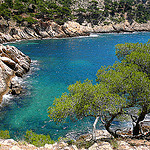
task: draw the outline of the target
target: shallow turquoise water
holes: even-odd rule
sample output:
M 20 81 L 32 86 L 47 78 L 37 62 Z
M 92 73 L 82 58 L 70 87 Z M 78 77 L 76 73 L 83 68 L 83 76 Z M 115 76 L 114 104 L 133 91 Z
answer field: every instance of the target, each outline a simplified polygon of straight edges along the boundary
M 55 97 L 59 97 L 62 93 L 67 91 L 67 86 L 74 83 L 78 80 L 84 81 L 87 78 L 92 79 L 95 83 L 96 73 L 99 68 L 104 65 L 112 65 L 117 59 L 115 55 L 115 45 L 120 43 L 131 42 L 147 42 L 150 37 L 150 33 L 136 33 L 132 34 L 100 34 L 95 37 L 90 37 L 59 39 L 34 40 L 30 41 L 23 41 L 10 44 L 15 46 L 30 57 L 33 61 L 31 65 L 31 71 L 24 78 L 23 84 L 24 86 L 23 92 L 21 96 L 13 98 L 1 111 L 0 116 L 0 122 L 1 120 L 0 129 L 2 130 L 6 129 L 11 131 L 11 138 L 21 138 L 27 129 L 31 129 L 37 133 L 50 134 L 53 139 L 57 139 L 59 136 L 63 136 L 67 134 L 74 136 L 78 135 L 79 133 L 83 133 L 92 129 L 93 118 L 89 118 L 82 121 L 76 122 L 77 123 L 72 122 L 61 125 L 57 125 L 51 121 L 48 117 L 47 110 L 49 106 L 51 106 Z M 100 123 L 97 128 L 102 128 Z M 120 124 L 117 121 L 116 124 Z

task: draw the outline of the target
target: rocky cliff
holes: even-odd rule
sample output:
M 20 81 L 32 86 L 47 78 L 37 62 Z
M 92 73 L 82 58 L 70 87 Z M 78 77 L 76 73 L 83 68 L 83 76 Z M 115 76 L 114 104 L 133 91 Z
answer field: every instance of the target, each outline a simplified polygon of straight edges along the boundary
M 63 25 L 62 26 L 57 24 L 58 23 L 47 21 L 49 22 L 42 22 L 32 25 L 32 27 L 21 27 L 11 26 L 7 26 L 3 24 L 2 26 L 2 23 L 0 28 L 3 28 L 3 32 L 1 29 L 0 36 L 0 43 L 16 41 L 17 40 L 30 39 L 34 39 L 51 38 L 56 38 L 69 37 L 76 36 L 89 35 L 90 31 L 90 30 L 88 27 L 77 24 L 79 23 L 73 22 L 68 22 Z
M 26 73 L 29 71 L 30 66 L 30 62 L 31 62 L 30 58 L 17 49 L 16 47 L 7 45 L 8 46 L 5 46 L 1 44 L 0 47 L 0 104 L 2 101 L 3 95 L 9 92 L 9 93 L 14 94 L 19 94 L 21 89 L 20 85 L 19 84 L 14 78 L 16 76 L 21 77 Z
M 0 43 L 10 42 L 18 40 L 36 39 L 49 38 L 61 38 L 65 37 L 82 36 L 88 35 L 91 33 L 108 33 L 117 32 L 117 33 L 121 32 L 125 32 L 144 31 L 150 31 L 150 21 L 149 21 L 146 23 L 141 24 L 134 21 L 135 22 L 130 23 L 130 22 L 126 20 L 125 22 L 117 24 L 101 25 L 96 25 L 92 26 L 90 23 L 86 23 L 82 25 L 81 25 L 78 23 L 73 21 L 69 21 L 67 22 L 63 25 L 59 25 L 56 23 L 52 21 L 45 22 L 41 22 L 34 24 L 30 27 L 19 27 L 11 25 L 6 25 L 4 21 L 2 22 L 0 22 Z

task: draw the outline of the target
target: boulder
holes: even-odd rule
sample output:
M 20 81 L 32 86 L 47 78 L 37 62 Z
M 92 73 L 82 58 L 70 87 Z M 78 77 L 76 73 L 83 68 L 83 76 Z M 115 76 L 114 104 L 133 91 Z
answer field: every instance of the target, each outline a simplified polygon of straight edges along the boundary
M 90 34 L 90 30 L 89 32 L 88 27 L 80 25 L 79 23 L 71 21 L 66 22 L 63 26 L 62 25 L 63 31 L 64 31 L 66 35 L 71 36 L 69 37 L 78 36 L 89 35 Z
M 16 69 L 16 63 L 12 60 L 10 58 L 4 57 L 0 57 L 0 60 L 13 70 L 15 71 Z
M 62 28 L 63 27 L 54 22 L 49 22 L 49 25 L 46 29 L 47 33 L 51 36 L 49 37 L 58 37 L 56 38 L 66 37 L 66 35 L 63 30 Z
M 22 88 L 19 82 L 18 83 L 18 79 L 17 81 L 15 77 L 11 79 L 10 84 L 10 88 L 9 86 L 10 90 L 9 93 L 11 93 L 13 95 L 17 95 L 21 93 Z
M 45 31 L 39 31 L 40 36 L 43 38 L 48 38 L 49 36 L 49 34 Z
M 23 54 L 23 53 L 13 46 L 8 46 L 7 44 L 6 48 L 3 48 L 3 52 L 7 54 L 10 59 L 12 59 L 16 64 L 17 62 L 16 66 L 16 70 L 22 70 L 24 71 L 20 71 L 24 73 L 24 72 L 28 72 L 30 67 L 30 63 L 31 61 L 29 57 Z

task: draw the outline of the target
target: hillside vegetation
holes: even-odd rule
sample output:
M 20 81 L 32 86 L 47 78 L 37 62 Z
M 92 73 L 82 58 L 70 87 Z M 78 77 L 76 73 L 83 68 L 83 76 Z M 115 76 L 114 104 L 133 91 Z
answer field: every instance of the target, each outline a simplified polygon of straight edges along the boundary
M 122 0 L 118 1 L 106 0 L 81 0 L 83 1 L 75 0 L 1 0 L 0 3 L 0 19 L 4 19 L 8 21 L 11 19 L 17 22 L 18 26 L 30 26 L 35 23 L 41 21 L 47 21 L 52 20 L 61 25 L 65 22 L 69 20 L 73 20 L 76 21 L 81 24 L 90 23 L 93 25 L 100 25 L 98 24 L 106 25 L 112 22 L 114 23 L 118 23 L 123 22 L 126 18 L 131 24 L 134 20 L 139 23 L 144 23 L 150 20 L 150 2 L 147 0 L 140 1 L 134 0 Z

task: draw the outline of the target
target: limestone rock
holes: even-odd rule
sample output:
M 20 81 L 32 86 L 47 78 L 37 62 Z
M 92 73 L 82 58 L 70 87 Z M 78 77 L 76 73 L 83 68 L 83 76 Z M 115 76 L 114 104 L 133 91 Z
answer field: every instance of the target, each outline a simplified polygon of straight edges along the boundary
M 21 87 L 19 83 L 13 79 L 11 78 L 15 76 L 15 75 L 21 77 L 26 73 L 29 71 L 30 67 L 30 62 L 31 62 L 30 58 L 17 49 L 16 47 L 7 45 L 8 46 L 0 45 L 0 100 L 2 103 L 2 96 L 8 92 L 12 93 L 13 94 L 19 94 L 21 90 Z
M 17 146 L 13 146 L 8 150 L 20 150 L 22 149 Z
M 106 138 L 110 138 L 111 137 L 110 132 L 109 134 L 107 130 L 96 130 L 96 139 L 98 140 L 99 139 Z
M 13 95 L 17 95 L 21 93 L 22 88 L 19 82 L 16 77 L 15 77 L 11 79 L 10 84 L 10 88 L 9 86 L 10 90 L 10 93 Z
M 34 38 L 38 38 L 40 36 L 38 35 L 37 34 L 33 29 L 29 28 L 26 27 L 24 30 L 27 34 Z
M 8 66 L 13 70 L 15 71 L 16 69 L 16 63 L 14 61 L 7 57 L 0 57 L 0 60 Z
M 0 144 L 7 145 L 13 145 L 18 143 L 12 139 L 3 139 L 5 140 L 1 139 L 0 140 Z
M 125 31 L 125 25 L 123 24 L 117 24 L 113 25 L 114 30 L 117 32 L 121 32 Z
M 90 33 L 91 32 L 87 29 L 89 28 L 87 28 L 84 26 L 83 26 L 76 22 L 70 21 L 67 22 L 63 25 L 63 29 L 66 34 L 71 37 L 74 36 L 78 36 L 89 35 Z
M 0 32 L 5 33 L 9 30 L 9 26 L 6 20 L 2 17 L 0 19 Z
M 134 22 L 132 26 L 135 31 L 150 31 L 150 21 L 149 21 L 146 23 L 141 24 Z
M 104 33 L 121 32 L 125 32 L 144 31 L 150 31 L 150 21 L 149 21 L 146 23 L 140 24 L 134 21 L 125 20 L 125 22 L 120 23 L 116 24 L 114 23 L 109 20 L 107 21 L 111 23 L 109 25 L 105 25 L 102 23 L 98 25 L 95 25 L 92 27 L 91 23 L 86 23 L 88 22 L 84 21 L 81 26 L 79 23 L 73 21 L 69 21 L 67 22 L 63 25 L 59 25 L 55 22 L 51 21 L 47 21 L 43 22 L 42 20 L 37 20 L 39 21 L 35 24 L 32 24 L 32 26 L 18 27 L 14 21 L 10 19 L 11 20 L 7 22 L 3 17 L 0 21 L 0 43 L 8 42 L 25 39 L 32 39 L 39 38 L 37 39 L 46 38 L 60 38 L 64 37 L 83 36 L 90 35 L 90 33 Z
M 98 145 L 99 144 L 95 143 L 89 148 L 87 149 L 90 150 L 97 150 L 98 149 Z
M 18 36 L 22 39 L 31 39 L 30 35 L 27 34 L 24 30 L 20 29 L 18 31 Z
M 119 144 L 120 149 L 127 150 L 134 150 L 129 144 L 124 141 L 118 141 L 118 146 Z
M 114 29 L 112 25 L 107 25 L 103 26 L 99 25 L 101 26 L 95 26 L 93 27 L 93 31 L 97 33 L 107 33 L 114 32 Z
M 51 36 L 49 37 L 58 37 L 56 38 L 66 37 L 66 35 L 63 31 L 61 26 L 54 22 L 49 22 L 49 25 L 46 29 L 47 33 Z
M 45 31 L 39 31 L 40 36 L 43 38 L 48 38 L 49 36 L 49 34 Z
M 14 38 L 9 34 L 2 34 L 2 38 L 7 42 L 9 42 L 14 41 Z
M 112 145 L 111 147 L 110 143 L 106 142 L 102 142 L 99 146 L 99 149 L 104 150 L 113 150 Z
M 77 146 L 76 145 L 72 145 L 72 147 L 74 150 L 78 150 Z
M 48 149 L 53 149 L 53 145 L 51 144 L 45 144 L 45 146 L 44 147 Z

